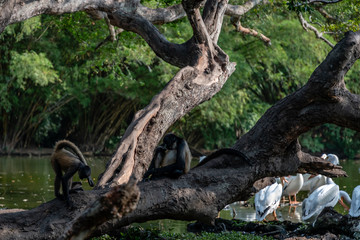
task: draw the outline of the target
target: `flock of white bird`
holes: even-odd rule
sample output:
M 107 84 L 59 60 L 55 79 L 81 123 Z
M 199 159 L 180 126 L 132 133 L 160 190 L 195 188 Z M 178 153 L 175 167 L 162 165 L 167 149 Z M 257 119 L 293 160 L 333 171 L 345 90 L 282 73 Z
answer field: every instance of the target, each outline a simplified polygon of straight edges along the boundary
M 272 213 L 277 221 L 276 210 L 280 203 L 282 197 L 288 196 L 291 205 L 299 203 L 296 200 L 296 194 L 300 191 L 309 191 L 309 195 L 302 203 L 302 220 L 308 222 L 315 223 L 318 216 L 325 207 L 334 207 L 338 202 L 348 210 L 351 217 L 360 217 L 360 185 L 354 188 L 352 195 L 352 200 L 350 197 L 345 191 L 340 191 L 338 186 L 331 178 L 321 175 L 314 176 L 309 174 L 297 174 L 296 176 L 292 176 L 279 178 L 277 182 L 260 190 L 255 196 L 256 219 L 259 221 L 265 220 L 266 216 Z M 320 157 L 335 165 L 339 165 L 339 160 L 337 156 L 333 154 L 324 154 Z M 350 208 L 344 204 L 344 201 L 350 205 Z

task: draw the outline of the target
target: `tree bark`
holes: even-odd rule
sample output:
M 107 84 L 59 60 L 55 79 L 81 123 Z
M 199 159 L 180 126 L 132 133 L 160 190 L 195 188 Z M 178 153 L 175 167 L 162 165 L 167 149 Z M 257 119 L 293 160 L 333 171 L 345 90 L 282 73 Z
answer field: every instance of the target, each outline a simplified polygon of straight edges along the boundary
M 212 224 L 218 212 L 227 204 L 241 200 L 246 200 L 261 188 L 269 184 L 269 179 L 261 180 L 266 177 L 281 176 L 303 172 L 320 173 L 333 177 L 347 175 L 340 168 L 319 158 L 303 152 L 297 139 L 303 133 L 316 126 L 326 123 L 332 123 L 360 131 L 359 110 L 359 96 L 350 93 L 346 88 L 343 77 L 360 55 L 360 32 L 347 34 L 343 40 L 339 42 L 324 61 L 314 72 L 305 86 L 280 101 L 270 108 L 251 130 L 239 139 L 232 148 L 245 154 L 251 163 L 249 165 L 242 157 L 226 153 L 209 160 L 177 179 L 165 179 L 147 182 L 139 182 L 140 198 L 135 210 L 123 217 L 113 219 L 113 214 L 101 221 L 110 220 L 98 228 L 100 232 L 105 232 L 115 227 L 125 226 L 133 222 L 141 222 L 154 219 L 167 218 L 183 220 L 198 220 Z M 146 40 L 158 56 L 181 69 L 159 94 L 155 96 L 147 107 L 137 113 L 125 133 L 115 154 L 109 162 L 105 171 L 99 179 L 95 190 L 71 195 L 76 204 L 74 209 L 68 210 L 63 202 L 55 199 L 32 210 L 0 214 L 0 239 L 20 238 L 25 239 L 56 239 L 67 229 L 73 228 L 74 221 L 84 210 L 91 211 L 94 202 L 111 188 L 127 183 L 132 176 L 138 182 L 150 164 L 154 149 L 169 127 L 196 106 L 209 99 L 220 90 L 225 82 L 235 69 L 235 64 L 230 62 L 227 55 L 216 44 L 224 15 L 228 6 L 226 1 L 207 0 L 201 17 L 200 12 L 201 1 L 183 1 L 183 6 L 193 30 L 193 37 L 185 44 L 175 44 L 168 42 L 146 17 L 138 11 L 138 3 L 134 1 L 120 1 L 116 3 L 92 1 L 56 1 L 58 8 L 47 8 L 41 5 L 47 1 L 29 2 L 25 4 L 38 4 L 21 15 L 25 10 L 14 1 L 9 0 L 2 3 L 6 11 L 0 18 L 0 29 L 8 24 L 37 14 L 70 12 L 80 10 L 100 10 L 107 11 L 111 23 L 126 30 L 136 32 Z

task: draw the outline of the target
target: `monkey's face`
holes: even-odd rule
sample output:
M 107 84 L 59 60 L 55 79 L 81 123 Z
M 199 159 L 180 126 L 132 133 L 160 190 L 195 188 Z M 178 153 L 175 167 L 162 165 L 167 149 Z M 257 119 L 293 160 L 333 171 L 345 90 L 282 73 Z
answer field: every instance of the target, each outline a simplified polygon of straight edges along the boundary
M 91 178 L 91 168 L 89 166 L 85 166 L 79 169 L 79 178 L 82 179 L 87 179 L 90 186 L 93 187 L 94 185 L 94 183 Z
M 168 134 L 164 137 L 163 141 L 165 145 L 166 149 L 171 150 L 172 150 L 176 149 L 177 145 L 176 146 L 177 141 L 177 137 L 173 134 Z

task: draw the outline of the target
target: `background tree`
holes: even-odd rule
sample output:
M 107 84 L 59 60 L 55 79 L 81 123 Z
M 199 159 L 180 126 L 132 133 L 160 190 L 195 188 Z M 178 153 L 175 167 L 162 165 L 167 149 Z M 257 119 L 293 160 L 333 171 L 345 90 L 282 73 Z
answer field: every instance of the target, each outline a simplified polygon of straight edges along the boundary
M 8 27 L 2 34 L 0 60 L 2 64 L 0 77 L 4 93 L 0 104 L 2 113 L 0 119 L 2 136 L 0 140 L 3 153 L 11 153 L 14 148 L 39 147 L 52 147 L 58 139 L 67 138 L 76 142 L 83 150 L 95 152 L 104 151 L 112 151 L 125 131 L 135 112 L 145 106 L 156 92 L 160 91 L 177 68 L 159 60 L 143 40 L 130 32 L 117 30 L 118 35 L 114 41 L 110 41 L 108 28 L 105 21 L 95 21 L 82 12 L 60 16 L 43 15 Z M 265 111 L 275 102 L 300 87 L 313 70 L 313 66 L 319 64 L 329 50 L 329 46 L 324 42 L 316 41 L 312 32 L 307 34 L 303 31 L 296 13 L 287 11 L 287 8 L 275 3 L 255 7 L 241 18 L 241 28 L 234 28 L 234 21 L 227 18 L 218 42 L 238 65 L 235 71 L 219 93 L 211 100 L 199 106 L 174 124 L 170 130 L 186 138 L 193 148 L 211 150 L 228 146 L 252 127 Z M 355 131 L 331 125 L 327 125 L 311 130 L 299 139 L 308 152 L 334 152 L 342 157 L 353 158 L 358 152 L 359 138 Z M 41 55 L 43 59 L 51 62 L 52 72 L 56 73 L 57 81 L 46 81 L 46 86 L 30 84 L 25 88 L 19 88 L 10 83 L 24 78 L 7 82 L 28 67 L 26 60 L 20 61 L 10 55 L 16 53 L 22 55 L 22 59 L 31 58 L 29 51 Z M 330 13 L 338 18 L 337 22 L 326 20 L 323 28 L 331 34 L 330 41 L 335 36 L 341 35 L 342 31 L 352 29 L 357 20 L 352 11 L 353 4 L 340 4 L 335 7 L 327 6 L 327 20 Z M 183 18 L 172 23 L 157 26 L 171 41 L 182 43 L 191 37 L 191 29 L 186 19 Z M 271 45 L 265 44 L 248 34 L 239 34 L 239 30 L 246 30 L 244 26 L 249 26 L 271 39 Z M 357 94 L 357 64 L 347 76 L 348 89 Z M 50 104 L 47 108 L 40 107 L 33 109 L 33 100 L 40 97 Z M 313 9 L 310 16 L 313 22 L 324 23 L 322 15 Z M 40 81 L 35 73 L 25 79 L 28 84 Z M 161 3 L 146 2 L 151 7 L 168 6 L 171 2 Z M 46 96 L 35 91 L 29 91 L 30 86 L 33 90 L 37 88 L 52 94 Z M 33 69 L 41 73 L 46 71 L 40 65 L 34 65 Z M 18 66 L 10 72 L 10 64 Z M 28 95 L 28 100 L 18 98 Z M 29 128 L 24 125 L 25 121 L 29 122 Z M 16 127 L 13 122 L 23 127 Z M 299 41 L 292 41 L 298 37 Z

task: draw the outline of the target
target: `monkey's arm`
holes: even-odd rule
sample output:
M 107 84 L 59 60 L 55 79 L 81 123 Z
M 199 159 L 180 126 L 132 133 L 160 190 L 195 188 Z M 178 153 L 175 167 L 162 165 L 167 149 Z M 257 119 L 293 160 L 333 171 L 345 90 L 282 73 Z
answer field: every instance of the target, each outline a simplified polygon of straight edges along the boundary
M 178 141 L 177 148 L 177 157 L 175 165 L 177 166 L 177 169 L 185 170 L 186 160 L 186 156 L 187 144 L 184 139 L 182 139 Z
M 150 175 L 154 173 L 154 169 L 158 168 L 159 167 L 161 162 L 164 157 L 166 152 L 166 149 L 163 143 L 162 145 L 158 146 L 155 150 L 154 156 L 150 165 L 147 172 L 144 174 L 143 179 L 145 179 L 149 177 Z

